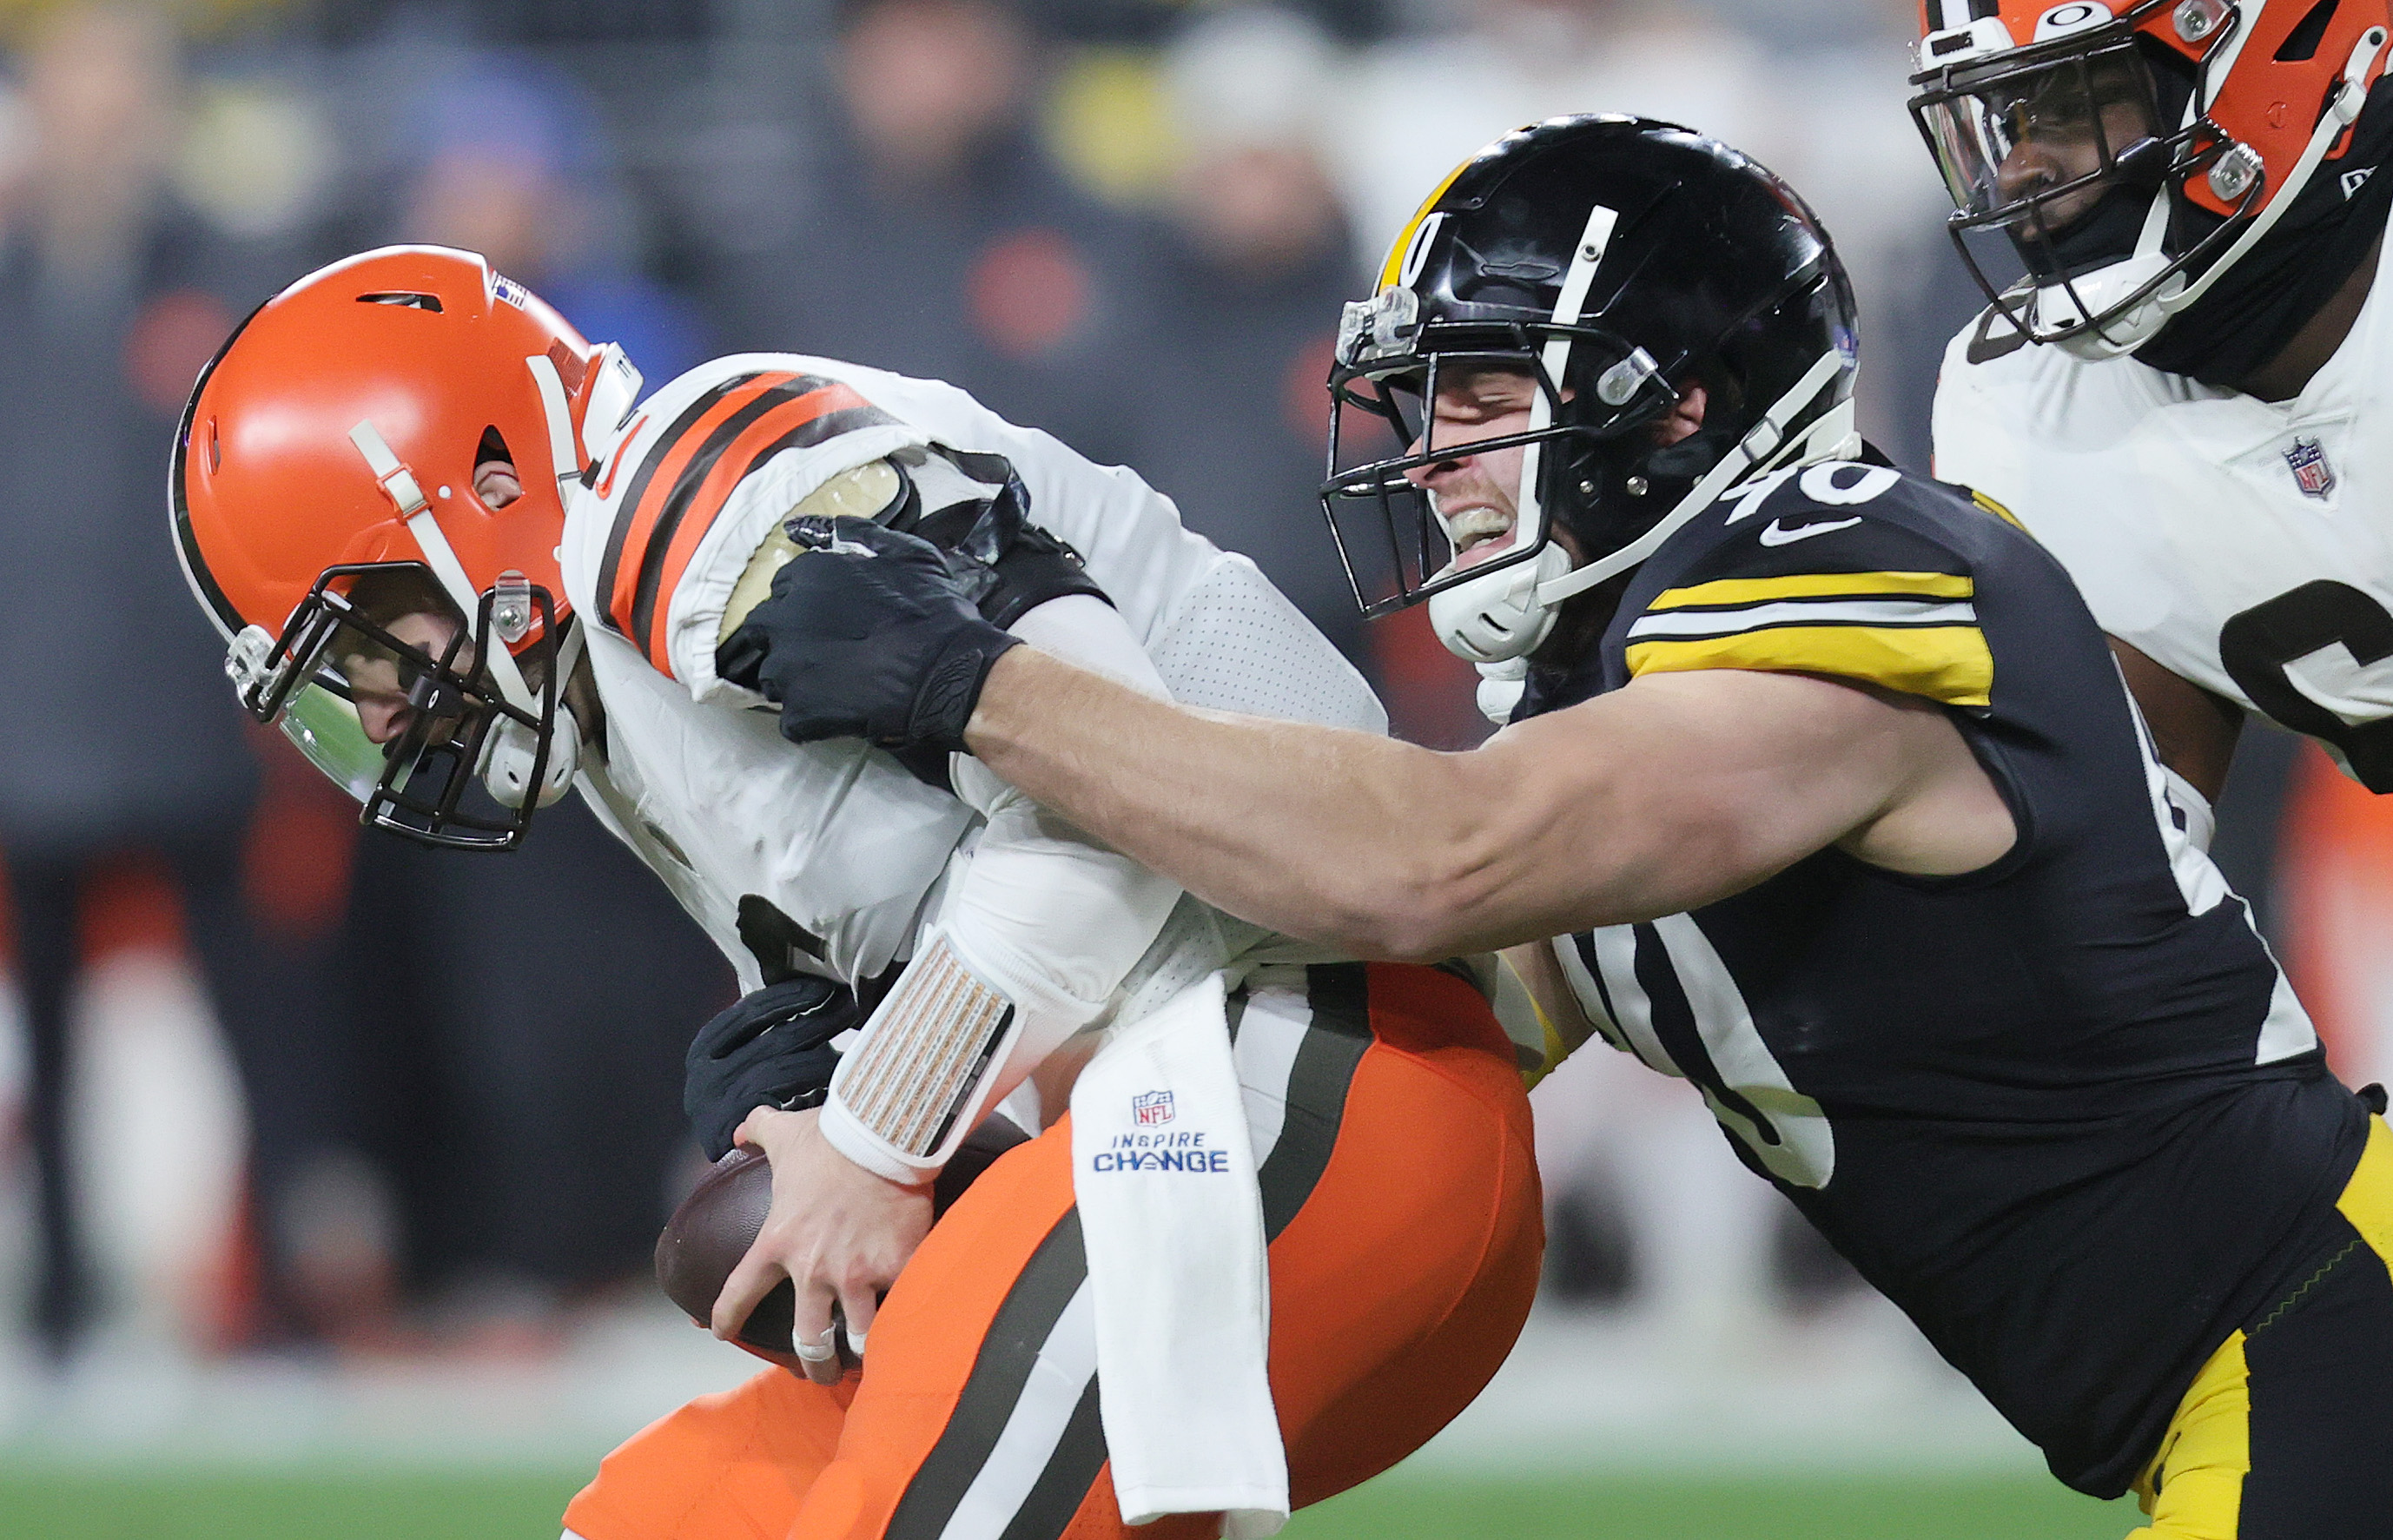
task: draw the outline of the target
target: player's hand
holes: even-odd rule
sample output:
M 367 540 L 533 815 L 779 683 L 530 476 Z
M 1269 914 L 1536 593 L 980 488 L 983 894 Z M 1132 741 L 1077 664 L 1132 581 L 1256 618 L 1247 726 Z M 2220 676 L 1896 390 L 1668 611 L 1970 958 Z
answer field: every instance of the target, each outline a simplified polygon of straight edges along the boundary
M 700 1147 L 710 1161 L 718 1161 L 733 1147 L 736 1129 L 752 1109 L 761 1106 L 788 1109 L 817 1105 L 826 1094 L 841 1055 L 829 1044 L 838 1035 L 861 1024 L 866 1015 L 853 991 L 828 979 L 799 974 L 747 995 L 700 1027 L 686 1055 L 684 1106 Z
M 790 536 L 808 550 L 779 568 L 770 592 L 717 651 L 718 674 L 781 706 L 780 732 L 794 742 L 858 736 L 885 748 L 964 750 L 963 735 L 988 670 L 1018 640 L 985 620 L 938 549 L 926 542 L 863 519 L 808 516 L 790 521 Z
M 829 1385 L 841 1377 L 832 1306 L 843 1316 L 848 1346 L 860 1355 L 882 1298 L 924 1237 L 932 1221 L 931 1186 L 902 1186 L 866 1170 L 837 1151 L 819 1132 L 819 1110 L 783 1112 L 759 1106 L 735 1133 L 738 1142 L 762 1150 L 770 1163 L 773 1190 L 770 1209 L 753 1245 L 727 1279 L 713 1311 L 712 1329 L 719 1338 L 732 1340 L 754 1306 L 787 1276 L 795 1293 L 792 1342 L 810 1379 Z

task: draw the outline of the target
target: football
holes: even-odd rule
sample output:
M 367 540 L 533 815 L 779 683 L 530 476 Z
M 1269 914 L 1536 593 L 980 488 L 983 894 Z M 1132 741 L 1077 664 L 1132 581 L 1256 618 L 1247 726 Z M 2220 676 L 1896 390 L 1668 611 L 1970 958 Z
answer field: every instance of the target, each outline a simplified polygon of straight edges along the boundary
M 698 1324 L 707 1325 L 725 1281 L 749 1249 L 766 1219 L 772 1201 L 769 1160 L 759 1150 L 738 1146 L 713 1166 L 674 1211 L 659 1238 L 655 1253 L 656 1276 L 664 1294 Z M 998 1158 L 1027 1139 L 1007 1120 L 993 1116 L 967 1136 L 934 1187 L 934 1215 L 941 1215 Z M 795 1291 L 786 1278 L 758 1303 L 743 1325 L 736 1345 L 792 1371 L 801 1368 L 791 1348 Z M 840 1345 L 843 1367 L 856 1367 L 843 1337 Z

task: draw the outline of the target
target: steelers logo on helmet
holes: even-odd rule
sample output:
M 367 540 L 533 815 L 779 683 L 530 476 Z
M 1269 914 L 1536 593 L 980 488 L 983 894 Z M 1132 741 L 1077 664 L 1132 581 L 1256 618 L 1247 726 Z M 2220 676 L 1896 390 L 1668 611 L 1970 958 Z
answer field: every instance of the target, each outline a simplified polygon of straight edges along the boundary
M 2020 336 L 2097 359 L 2135 352 L 2218 283 L 2289 211 L 2321 167 L 2349 149 L 2352 126 L 2386 60 L 2386 7 L 2305 0 L 1929 0 L 1912 111 L 1955 204 L 1948 228 L 1964 259 L 2005 322 Z M 2026 277 L 2007 290 L 2000 278 L 2023 266 Z
M 1636 564 L 1706 502 L 1746 475 L 1848 448 L 1853 317 L 1850 287 L 1825 235 L 1792 189 L 1744 155 L 1679 126 L 1617 115 L 1552 119 L 1509 135 L 1456 169 L 1393 242 L 1375 296 L 1346 307 L 1329 381 L 1333 411 L 1323 506 L 1360 606 L 1374 617 L 1424 599 L 1445 646 L 1483 666 L 1525 656 L 1551 631 L 1557 605 Z M 1702 426 L 1670 443 L 1659 428 L 1691 385 L 1707 398 Z

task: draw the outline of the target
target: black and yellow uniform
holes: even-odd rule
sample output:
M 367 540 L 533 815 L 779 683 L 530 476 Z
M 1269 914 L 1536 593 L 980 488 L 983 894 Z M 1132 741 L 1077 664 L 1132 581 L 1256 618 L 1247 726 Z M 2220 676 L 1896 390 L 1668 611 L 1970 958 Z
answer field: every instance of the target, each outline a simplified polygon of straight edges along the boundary
M 2337 1207 L 2372 1128 L 2364 1107 L 2327 1072 L 2314 1032 L 2237 899 L 2196 844 L 2142 734 L 2104 638 L 2060 565 L 1987 503 L 1884 466 L 1830 463 L 1778 474 L 1705 510 L 1636 571 L 1602 639 L 1572 672 L 1534 670 L 1521 716 L 1560 709 L 1657 672 L 1729 668 L 1839 676 L 1942 702 L 2008 804 L 2019 832 L 2013 850 L 1981 871 L 1944 880 L 1897 875 L 1828 848 L 1737 895 L 1686 915 L 1564 938 L 1554 948 L 1588 1013 L 1613 1045 L 1700 1086 L 1743 1160 L 1773 1181 L 2079 1490 L 2117 1496 L 2152 1462 L 2190 1387 L 2234 1333 L 2249 1330 L 2256 1365 L 2268 1314 L 2328 1258 L 2378 1296 L 2374 1330 L 2393 1338 L 2382 1221 L 2366 1241 Z M 2369 1444 L 2375 1472 L 2393 1470 L 2393 1419 L 2380 1392 L 2343 1439 Z

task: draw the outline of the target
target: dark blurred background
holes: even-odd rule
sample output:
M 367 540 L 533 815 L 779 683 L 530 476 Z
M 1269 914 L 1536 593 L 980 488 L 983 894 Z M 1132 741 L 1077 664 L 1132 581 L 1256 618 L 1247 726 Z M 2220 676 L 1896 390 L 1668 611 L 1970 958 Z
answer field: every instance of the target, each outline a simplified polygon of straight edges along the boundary
M 353 807 L 235 711 L 214 637 L 175 570 L 162 491 L 169 432 L 193 375 L 241 314 L 315 265 L 362 247 L 412 239 L 473 246 L 641 364 L 652 387 L 715 352 L 794 348 L 938 377 L 1161 488 L 1196 529 L 1254 557 L 1381 687 L 1400 734 L 1443 748 L 1480 738 L 1470 672 L 1436 647 L 1418 611 L 1364 628 L 1316 511 L 1330 338 L 1385 241 L 1448 167 L 1504 129 L 1552 112 L 1621 109 L 1693 123 L 1792 177 L 1837 231 L 1864 303 L 1863 423 L 1902 461 L 1922 467 L 1938 354 L 1980 302 L 1943 246 L 1941 193 L 1904 113 L 1909 0 L 1329 0 L 1269 7 L 1114 0 L 537 0 L 469 4 L 12 4 L 0 9 L 0 816 L 19 1051 L 0 1054 L 0 1297 L 50 1365 L 127 1322 L 198 1352 L 534 1355 L 641 1291 L 654 1231 L 696 1161 L 677 1109 L 681 1045 L 732 990 L 730 972 L 650 878 L 573 803 L 545 814 L 525 851 L 503 859 L 433 854 L 355 829 Z M 1725 1156 L 1697 1099 L 1590 1054 L 1539 1094 L 1558 1302 L 1659 1312 L 1704 1329 L 1844 1298 L 1848 1278 Z M 2376 895 L 2393 844 L 2373 804 L 2271 738 L 2245 757 L 2221 845 L 2241 888 L 2303 923 L 2294 952 L 2354 1074 L 2379 1060 Z

